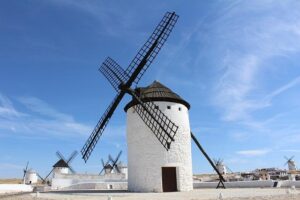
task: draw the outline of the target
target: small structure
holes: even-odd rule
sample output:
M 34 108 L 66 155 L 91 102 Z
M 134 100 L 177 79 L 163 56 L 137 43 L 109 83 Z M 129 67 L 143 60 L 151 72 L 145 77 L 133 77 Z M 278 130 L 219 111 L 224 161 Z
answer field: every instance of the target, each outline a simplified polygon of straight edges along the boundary
M 125 174 L 125 177 L 127 180 L 128 176 L 128 169 L 126 165 L 122 162 L 120 161 L 117 165 L 117 166 L 120 171 L 120 173 Z
M 26 171 L 25 178 L 25 184 L 36 184 L 38 180 L 38 176 L 36 172 L 37 171 L 32 170 L 34 169 L 30 169 Z
M 216 167 L 221 174 L 226 175 L 227 173 L 227 168 L 223 161 L 223 159 L 217 159 L 219 160 L 214 160 Z
M 285 164 L 286 165 L 288 165 L 288 169 L 289 171 L 293 171 L 297 170 L 295 161 L 293 160 L 294 156 L 293 156 L 289 158 L 285 156 L 286 161 L 287 160 Z
M 150 101 L 155 104 L 156 108 L 161 110 L 166 116 L 178 126 L 178 130 L 168 152 L 162 145 L 159 140 L 153 136 L 152 132 L 141 118 L 136 111 L 138 104 L 134 99 L 125 106 L 125 111 L 127 114 L 127 129 L 128 163 L 128 190 L 142 192 L 189 191 L 193 189 L 192 169 L 191 150 L 191 139 L 189 119 L 189 112 L 190 105 L 178 95 L 162 84 L 155 80 L 150 86 L 142 88 L 137 88 L 136 91 L 142 101 L 146 102 Z
M 54 175 L 54 177 L 56 173 L 61 174 L 68 174 L 69 172 L 69 165 L 62 159 L 61 159 L 53 165 L 54 170 L 53 168 Z
M 110 165 L 109 163 L 105 165 L 104 168 L 104 172 L 105 174 L 109 174 L 112 173 L 113 168 L 111 164 Z

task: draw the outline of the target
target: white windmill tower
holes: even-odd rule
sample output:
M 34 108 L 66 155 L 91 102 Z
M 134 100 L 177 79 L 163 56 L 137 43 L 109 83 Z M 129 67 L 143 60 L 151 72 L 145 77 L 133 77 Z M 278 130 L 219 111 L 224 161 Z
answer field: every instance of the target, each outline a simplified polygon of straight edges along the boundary
M 293 156 L 289 158 L 285 156 L 284 158 L 287 160 L 285 164 L 286 165 L 288 165 L 288 169 L 289 171 L 293 171 L 298 170 L 296 168 L 296 164 L 294 160 L 293 161 L 294 156 Z
M 227 175 L 227 168 L 225 164 L 224 163 L 223 159 L 221 159 L 215 160 L 214 158 L 214 162 L 217 168 L 220 173 L 225 175 L 226 173 Z
M 285 156 L 283 157 L 287 160 L 285 164 L 286 165 L 288 165 L 288 172 L 289 180 L 295 181 L 296 179 L 296 174 L 295 176 L 296 170 L 297 170 L 295 161 L 293 160 L 294 156 L 293 156 L 289 158 Z
M 128 188 L 132 191 L 145 191 L 149 192 L 154 191 L 158 192 L 165 191 L 188 191 L 193 189 L 191 151 L 191 136 L 188 111 L 189 107 L 188 103 L 162 84 L 155 82 L 147 88 L 134 89 L 130 88 L 133 84 L 137 85 L 139 81 L 162 47 L 172 30 L 179 16 L 174 13 L 167 12 L 150 37 L 129 65 L 129 67 L 125 70 L 112 59 L 108 57 L 101 66 L 100 70 L 116 90 L 117 94 L 113 101 L 109 106 L 91 134 L 81 151 L 84 160 L 87 161 L 114 112 L 126 93 L 131 95 L 133 99 L 126 107 L 127 117 L 128 166 Z
M 37 172 L 36 172 L 32 169 L 28 169 L 29 162 L 27 162 L 26 168 L 23 169 L 23 183 L 26 184 L 33 184 L 37 183 L 38 179 L 38 175 Z
M 187 102 L 168 88 L 155 80 L 150 86 L 136 89 L 141 99 L 145 101 L 153 102 L 158 110 L 159 109 L 172 121 L 179 127 L 175 137 L 168 152 L 160 143 L 163 143 L 162 136 L 154 137 L 152 132 L 149 126 L 155 126 L 155 124 L 146 124 L 140 117 L 138 113 L 139 108 L 137 103 L 134 99 L 126 105 L 125 110 L 127 114 L 127 132 L 128 154 L 128 188 L 132 191 L 156 192 L 169 191 L 187 191 L 192 190 L 192 171 L 191 148 L 191 140 L 189 119 L 189 115 L 188 111 L 190 106 Z

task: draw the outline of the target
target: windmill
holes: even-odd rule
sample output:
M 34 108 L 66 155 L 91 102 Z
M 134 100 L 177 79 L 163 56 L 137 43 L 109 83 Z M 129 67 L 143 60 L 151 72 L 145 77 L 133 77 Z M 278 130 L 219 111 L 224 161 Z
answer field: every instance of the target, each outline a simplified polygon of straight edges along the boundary
M 286 165 L 288 165 L 288 169 L 289 171 L 293 171 L 298 170 L 296 168 L 296 164 L 294 160 L 292 159 L 296 156 L 293 156 L 289 158 L 286 156 L 283 157 L 287 160 L 285 164 Z
M 171 142 L 174 141 L 174 137 L 179 127 L 169 119 L 161 110 L 157 109 L 154 103 L 150 102 L 145 102 L 140 99 L 139 95 L 135 90 L 131 89 L 132 84 L 137 85 L 139 81 L 155 58 L 164 44 L 172 30 L 179 16 L 174 13 L 167 12 L 150 37 L 134 58 L 126 70 L 125 70 L 112 59 L 109 57 L 104 61 L 99 70 L 105 76 L 116 91 L 117 94 L 100 119 L 92 133 L 81 150 L 82 156 L 85 162 L 87 161 L 106 127 L 114 112 L 126 93 L 131 95 L 139 104 L 137 112 L 147 126 L 151 129 L 153 133 L 166 150 L 170 149 Z
M 77 151 L 73 151 L 73 152 L 69 157 L 67 160 L 58 150 L 56 153 L 56 155 L 59 159 L 53 166 L 52 170 L 51 170 L 43 180 L 45 182 L 50 175 L 53 171 L 56 173 L 62 173 L 66 174 L 70 172 L 69 171 L 72 173 L 75 173 L 75 170 L 71 167 L 71 163 L 77 155 L 78 153 Z
M 218 170 L 221 174 L 226 174 L 227 172 L 226 166 L 225 165 L 223 161 L 223 159 L 219 159 L 221 158 L 217 159 L 214 159 L 214 162 Z
M 25 183 L 25 177 L 28 170 L 29 161 L 28 161 L 25 168 L 23 170 L 23 178 L 22 179 L 24 185 Z
M 111 160 L 112 165 L 112 169 L 114 172 L 121 173 L 121 170 L 119 169 L 119 165 L 118 161 L 122 153 L 122 151 L 120 151 L 115 159 L 112 158 L 110 154 L 109 157 L 110 162 Z
M 120 151 L 115 159 L 114 160 L 110 154 L 109 153 L 108 159 L 105 163 L 103 159 L 101 159 L 101 160 L 103 168 L 101 170 L 99 174 L 100 175 L 104 170 L 105 174 L 107 174 L 113 172 L 121 173 L 121 172 L 118 166 L 118 161 L 122 153 L 122 151 Z
M 101 171 L 99 173 L 100 176 L 104 170 L 105 172 L 105 173 L 109 171 L 110 173 L 112 169 L 110 164 L 108 163 L 110 163 L 109 158 L 105 163 L 103 159 L 101 159 L 102 167 Z
M 166 152 L 170 152 L 171 144 L 175 143 L 175 136 L 184 139 L 184 144 L 187 148 L 185 152 L 188 156 L 191 156 L 190 147 L 190 139 L 193 139 L 201 151 L 218 174 L 221 182 L 225 188 L 223 183 L 225 180 L 219 172 L 194 135 L 190 132 L 188 132 L 189 137 L 182 138 L 177 134 L 179 127 L 182 123 L 177 124 L 159 108 L 160 105 L 153 103 L 153 99 L 165 101 L 170 99 L 170 103 L 180 103 L 187 110 L 190 108 L 189 104 L 168 88 L 157 82 L 148 87 L 151 94 L 160 94 L 149 98 L 142 93 L 148 88 L 141 88 L 132 89 L 133 84 L 136 87 L 142 77 L 161 49 L 171 32 L 178 18 L 175 12 L 167 12 L 150 37 L 125 70 L 115 61 L 109 57 L 101 64 L 99 71 L 106 77 L 117 93 L 111 104 L 107 108 L 81 150 L 82 157 L 86 163 L 105 129 L 114 112 L 125 95 L 128 94 L 132 97 L 132 102 L 124 108 L 128 115 L 128 109 L 132 114 L 136 113 L 139 118 L 135 120 L 143 121 L 141 126 L 148 128 L 143 131 L 156 136 L 151 138 L 146 138 L 152 141 L 156 137 L 156 142 L 160 143 L 160 148 L 167 150 L 164 152 L 156 152 L 157 156 L 162 155 L 169 156 Z M 148 187 L 138 187 L 139 183 L 134 183 L 135 180 L 129 176 L 128 178 L 129 190 L 142 191 L 152 191 L 154 190 L 161 191 L 161 187 L 157 189 L 155 185 L 160 185 L 161 181 L 156 184 L 152 181 L 150 184 L 144 183 Z M 180 190 L 190 190 L 192 187 L 192 173 L 191 160 L 190 158 L 185 161 L 189 164 L 180 166 L 187 171 L 188 176 L 185 176 L 188 183 L 184 186 L 184 181 L 180 181 Z M 172 170 L 172 176 L 176 176 L 176 170 L 166 167 L 161 166 L 163 171 L 159 176 Z M 138 150 L 132 150 L 129 154 L 136 156 L 141 160 L 142 159 L 147 162 L 143 156 L 138 154 Z M 177 186 L 172 185 L 172 190 L 162 188 L 163 191 L 177 191 Z M 159 159 L 154 165 L 162 165 Z M 130 164 L 134 161 L 128 162 L 128 169 L 130 169 Z M 185 120 L 184 126 L 189 123 L 188 120 Z M 165 93 L 167 96 L 160 96 Z M 177 111 L 181 111 L 181 106 Z M 172 108 L 169 105 L 167 109 Z M 144 164 L 142 161 L 138 164 Z M 143 184 L 140 178 L 139 182 Z M 158 168 L 155 172 L 159 172 Z M 128 143 L 128 148 L 131 148 Z M 176 144 L 179 145 L 180 141 Z M 191 130 L 189 128 L 185 130 Z M 145 146 L 141 146 L 143 149 Z M 136 166 L 136 169 L 140 168 Z M 159 178 L 153 176 L 153 178 Z M 164 92 L 159 91 L 160 89 Z M 154 189 L 150 187 L 155 187 Z

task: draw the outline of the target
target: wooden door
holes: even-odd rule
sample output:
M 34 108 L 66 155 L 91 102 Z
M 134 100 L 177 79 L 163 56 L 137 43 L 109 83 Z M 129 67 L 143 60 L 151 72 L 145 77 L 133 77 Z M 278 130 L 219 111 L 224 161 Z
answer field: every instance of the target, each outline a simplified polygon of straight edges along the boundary
M 177 186 L 176 171 L 176 167 L 162 167 L 162 180 L 163 192 L 172 192 L 177 191 Z

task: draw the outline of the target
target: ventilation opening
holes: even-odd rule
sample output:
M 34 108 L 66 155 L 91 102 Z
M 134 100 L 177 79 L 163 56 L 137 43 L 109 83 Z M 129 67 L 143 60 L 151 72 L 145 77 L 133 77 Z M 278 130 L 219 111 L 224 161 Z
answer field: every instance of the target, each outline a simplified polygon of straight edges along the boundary
M 171 106 L 167 106 L 167 109 L 171 109 Z
M 179 107 L 178 110 L 181 111 L 181 107 Z
M 155 105 L 155 109 L 159 109 L 159 106 Z

